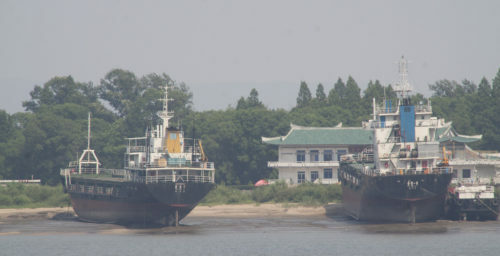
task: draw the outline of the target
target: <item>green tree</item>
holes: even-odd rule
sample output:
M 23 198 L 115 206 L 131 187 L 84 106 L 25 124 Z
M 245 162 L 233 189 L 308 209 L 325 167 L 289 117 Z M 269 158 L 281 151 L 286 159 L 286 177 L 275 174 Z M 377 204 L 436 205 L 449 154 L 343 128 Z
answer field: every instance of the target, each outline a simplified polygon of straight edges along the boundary
M 71 76 L 67 76 L 63 77 L 54 77 L 42 86 L 44 87 L 36 85 L 30 93 L 31 99 L 22 103 L 27 111 L 35 112 L 43 105 L 52 105 L 68 103 L 74 103 L 89 106 L 93 103 L 96 103 L 98 98 L 97 93 L 97 88 L 94 88 L 91 83 L 76 83 Z
M 316 100 L 321 104 L 327 103 L 326 102 L 326 94 L 325 94 L 323 85 L 320 83 L 319 83 L 316 89 Z
M 308 105 L 311 101 L 312 97 L 311 93 L 305 81 L 301 81 L 298 96 L 296 102 L 297 100 L 297 107 L 304 107 Z
M 340 77 L 339 77 L 333 88 L 330 91 L 328 97 L 328 101 L 330 105 L 333 105 L 342 106 L 345 95 L 346 87 L 344 83 Z
M 263 103 L 260 100 L 258 96 L 259 95 L 257 90 L 254 88 L 253 88 L 250 93 L 248 97 L 246 99 L 242 97 L 238 100 L 236 109 L 238 110 L 251 108 L 260 107 L 264 107 Z
M 490 97 L 492 93 L 492 89 L 491 86 L 488 81 L 485 77 L 483 77 L 480 82 L 478 86 L 478 93 L 480 98 L 486 98 Z
M 100 98 L 108 102 L 112 106 L 119 116 L 124 117 L 128 113 L 130 106 L 143 92 L 143 88 L 136 77 L 135 74 L 129 71 L 120 69 L 114 69 L 107 73 L 104 79 L 101 79 L 101 84 L 99 87 L 99 94 Z
M 24 143 L 24 138 L 21 131 L 17 126 L 16 121 L 16 116 L 19 114 L 10 115 L 4 111 L 0 109 L 0 179 L 5 178 L 16 178 L 15 171 L 16 163 L 19 159 L 21 150 Z

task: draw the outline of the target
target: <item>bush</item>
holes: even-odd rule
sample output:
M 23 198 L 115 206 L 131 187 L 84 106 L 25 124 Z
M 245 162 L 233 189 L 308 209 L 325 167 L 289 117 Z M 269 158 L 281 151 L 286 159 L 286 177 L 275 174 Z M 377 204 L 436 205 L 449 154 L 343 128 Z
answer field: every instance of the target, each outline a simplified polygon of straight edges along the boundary
M 69 204 L 69 196 L 63 192 L 62 186 L 55 186 L 39 185 L 15 183 L 13 184 L 9 184 L 4 187 L 0 187 L 0 208 L 17 207 L 15 208 L 48 207 L 55 207 L 64 206 Z
M 208 194 L 202 202 L 204 204 L 214 205 L 215 204 L 227 204 L 250 203 L 264 203 L 268 202 L 279 203 L 297 203 L 303 205 L 314 206 L 323 205 L 332 202 L 339 201 L 341 198 L 341 189 L 340 185 L 323 185 L 308 183 L 292 187 L 288 187 L 287 183 L 279 182 L 271 185 L 258 187 L 251 190 L 241 190 L 223 185 L 219 186 Z
M 32 201 L 27 195 L 21 194 L 20 195 L 16 195 L 13 200 L 14 204 L 19 206 L 21 205 L 25 205 L 31 203 Z
M 252 203 L 250 196 L 248 191 L 244 191 L 222 185 L 219 185 L 213 190 L 203 199 L 201 203 L 211 205 L 221 204 L 225 204 Z
M 9 206 L 13 204 L 13 200 L 12 199 L 9 195 L 5 194 L 1 193 L 3 194 L 0 194 L 0 206 Z

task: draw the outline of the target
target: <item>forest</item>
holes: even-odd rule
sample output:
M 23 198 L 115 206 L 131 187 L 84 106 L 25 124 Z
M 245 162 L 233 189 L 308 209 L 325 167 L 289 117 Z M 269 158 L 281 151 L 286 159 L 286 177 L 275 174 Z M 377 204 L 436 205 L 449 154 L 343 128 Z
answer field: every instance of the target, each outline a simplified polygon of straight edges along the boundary
M 98 85 L 76 81 L 70 76 L 52 78 L 42 85 L 36 85 L 30 93 L 30 99 L 22 103 L 25 111 L 12 114 L 0 109 L 0 179 L 41 179 L 44 184 L 55 185 L 59 183 L 59 170 L 76 159 L 87 144 L 87 112 L 93 113 L 91 145 L 96 151 L 104 168 L 123 168 L 123 156 L 125 149 L 125 138 L 143 136 L 147 126 L 158 124 L 159 118 L 155 115 L 161 108 L 162 87 L 166 84 L 170 85 L 169 94 L 173 100 L 170 106 L 176 113 L 171 123 L 184 130 L 186 137 L 201 138 L 209 161 L 215 162 L 217 184 L 246 185 L 263 178 L 277 178 L 277 171 L 267 167 L 267 162 L 277 160 L 277 148 L 262 143 L 260 138 L 286 135 L 290 128 L 290 123 L 319 127 L 334 126 L 341 122 L 346 126 L 361 126 L 361 121 L 370 118 L 372 99 L 397 98 L 391 85 L 383 85 L 378 81 L 370 81 L 363 91 L 354 78 L 338 79 L 328 92 L 322 84 L 310 87 L 305 81 L 300 82 L 295 107 L 289 110 L 268 108 L 260 101 L 258 91 L 253 88 L 248 95 L 234 100 L 234 105 L 223 110 L 193 111 L 193 94 L 185 83 L 176 81 L 166 74 L 148 74 L 138 78 L 132 71 L 114 69 L 107 73 Z M 470 145 L 477 150 L 500 151 L 500 68 L 493 79 L 482 78 L 479 84 L 466 79 L 460 82 L 443 79 L 429 85 L 432 95 L 429 99 L 416 92 L 412 97 L 413 102 L 431 102 L 435 115 L 453 122 L 454 127 L 460 134 L 483 134 L 483 140 Z

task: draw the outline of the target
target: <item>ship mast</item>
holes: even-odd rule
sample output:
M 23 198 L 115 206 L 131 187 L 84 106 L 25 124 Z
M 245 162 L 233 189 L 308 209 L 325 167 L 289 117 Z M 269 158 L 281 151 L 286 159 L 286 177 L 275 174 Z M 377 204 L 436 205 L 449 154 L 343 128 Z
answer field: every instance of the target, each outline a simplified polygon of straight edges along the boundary
M 399 62 L 399 83 L 398 81 L 395 85 L 394 91 L 399 95 L 400 99 L 404 99 L 409 97 L 409 93 L 413 90 L 408 80 L 408 71 L 407 67 L 408 63 L 406 59 L 402 56 Z
M 163 110 L 159 112 L 158 111 L 158 115 L 162 120 L 163 126 L 163 130 L 162 134 L 166 135 L 166 129 L 168 129 L 169 125 L 169 121 L 172 117 L 173 119 L 173 112 L 170 112 L 168 109 L 168 102 L 173 100 L 168 98 L 168 85 L 166 84 L 164 88 L 165 92 L 163 100 L 162 98 L 163 104 Z
M 78 171 L 80 175 L 82 172 L 82 166 L 86 169 L 90 168 L 91 169 L 95 169 L 95 174 L 99 174 L 99 167 L 100 163 L 94 151 L 95 150 L 90 149 L 91 131 L 91 114 L 89 111 L 88 116 L 88 142 L 87 149 L 85 149 L 79 159 L 78 164 L 79 166 Z

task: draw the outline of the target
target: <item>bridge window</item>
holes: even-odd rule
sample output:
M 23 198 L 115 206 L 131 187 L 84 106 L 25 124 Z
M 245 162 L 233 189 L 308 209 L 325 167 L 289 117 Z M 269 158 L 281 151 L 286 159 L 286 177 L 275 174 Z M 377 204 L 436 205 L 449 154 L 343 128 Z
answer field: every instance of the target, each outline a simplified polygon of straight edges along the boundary
M 471 170 L 469 169 L 463 169 L 462 172 L 462 178 L 471 178 Z

